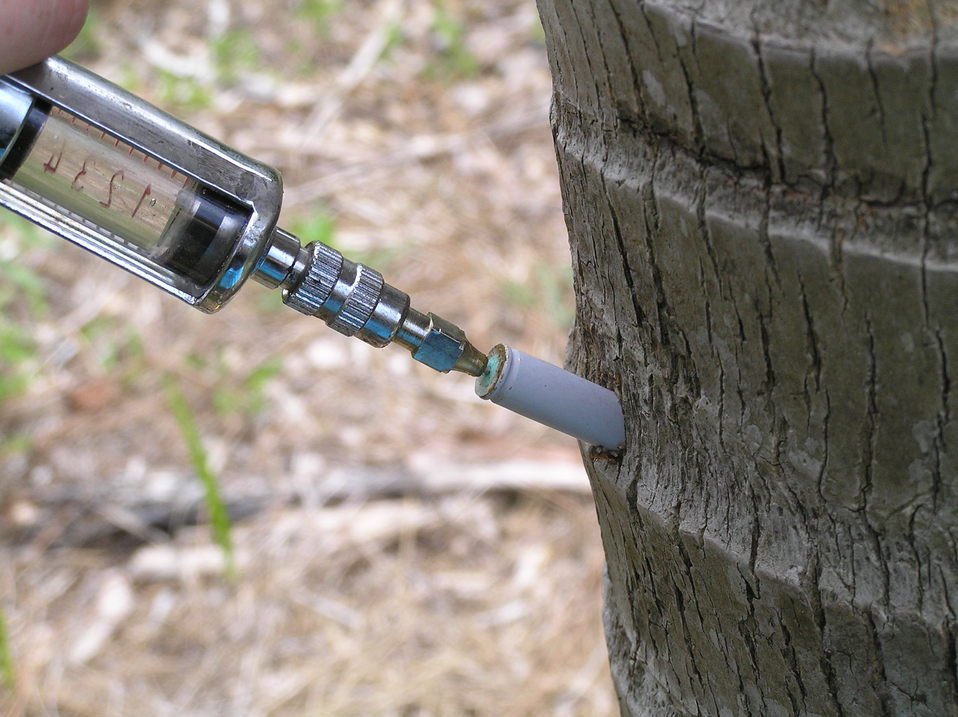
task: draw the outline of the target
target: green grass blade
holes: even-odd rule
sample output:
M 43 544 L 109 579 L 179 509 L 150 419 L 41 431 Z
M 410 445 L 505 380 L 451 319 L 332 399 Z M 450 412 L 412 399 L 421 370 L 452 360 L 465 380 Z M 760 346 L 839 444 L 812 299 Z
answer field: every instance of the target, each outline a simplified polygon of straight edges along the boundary
M 5 612 L 0 605 L 0 680 L 10 689 L 14 689 L 16 680 L 15 667 L 13 652 L 9 637 Z
M 218 478 L 209 465 L 208 457 L 199 432 L 194 415 L 181 389 L 174 379 L 169 379 L 167 383 L 167 394 L 172 411 L 185 440 L 192 465 L 204 487 L 206 505 L 210 520 L 214 539 L 223 551 L 227 578 L 232 581 L 236 578 L 235 556 L 232 535 L 232 525 L 228 510 L 223 501 Z

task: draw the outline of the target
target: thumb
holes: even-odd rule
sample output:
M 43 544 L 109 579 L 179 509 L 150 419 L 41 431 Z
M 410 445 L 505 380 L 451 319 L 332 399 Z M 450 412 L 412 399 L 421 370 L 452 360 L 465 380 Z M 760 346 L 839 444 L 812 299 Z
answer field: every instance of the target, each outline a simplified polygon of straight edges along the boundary
M 66 47 L 76 37 L 82 26 L 88 9 L 88 0 L 0 0 L 0 75 L 38 62 Z

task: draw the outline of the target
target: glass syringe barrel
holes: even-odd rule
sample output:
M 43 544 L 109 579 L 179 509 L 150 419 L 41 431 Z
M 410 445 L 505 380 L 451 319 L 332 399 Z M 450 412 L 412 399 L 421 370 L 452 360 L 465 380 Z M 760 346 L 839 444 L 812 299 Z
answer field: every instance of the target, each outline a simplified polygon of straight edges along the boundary
M 65 212 L 111 234 L 111 241 L 161 271 L 165 270 L 200 287 L 213 280 L 233 248 L 248 219 L 249 210 L 159 160 L 58 107 L 39 101 L 33 103 L 0 162 L 0 178 L 7 179 L 14 187 L 40 196 Z

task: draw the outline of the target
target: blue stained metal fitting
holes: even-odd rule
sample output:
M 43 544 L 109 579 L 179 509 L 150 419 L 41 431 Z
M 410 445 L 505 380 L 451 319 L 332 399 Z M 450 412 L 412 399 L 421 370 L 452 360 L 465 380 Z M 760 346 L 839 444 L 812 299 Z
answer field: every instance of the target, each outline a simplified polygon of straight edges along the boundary
M 414 359 L 440 372 L 447 372 L 455 368 L 462 354 L 467 340 L 465 334 L 460 328 L 432 313 L 428 315 L 430 322 L 429 329 L 421 345 L 413 354 Z

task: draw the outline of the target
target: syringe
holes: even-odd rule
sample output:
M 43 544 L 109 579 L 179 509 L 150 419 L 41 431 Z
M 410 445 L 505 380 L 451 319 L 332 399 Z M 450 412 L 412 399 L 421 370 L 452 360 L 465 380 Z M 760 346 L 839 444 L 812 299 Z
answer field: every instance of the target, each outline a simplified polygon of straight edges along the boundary
M 304 248 L 296 237 L 276 226 L 283 196 L 279 172 L 243 155 L 98 76 L 61 58 L 52 59 L 0 79 L 0 205 L 95 253 L 207 313 L 218 311 L 250 277 L 269 287 L 282 289 L 285 304 L 303 313 L 323 319 L 331 328 L 380 348 L 394 342 L 406 347 L 415 359 L 441 372 L 460 371 L 476 377 L 479 396 L 586 441 L 613 450 L 625 440 L 623 415 L 613 392 L 515 350 L 499 347 L 488 357 L 474 347 L 460 327 L 434 314 L 412 309 L 408 295 L 385 282 L 377 271 L 344 258 L 336 249 L 315 241 Z
M 319 317 L 337 331 L 379 347 L 395 342 L 407 348 L 415 359 L 443 373 L 454 369 L 477 377 L 483 373 L 487 356 L 475 348 L 458 326 L 434 314 L 412 309 L 408 295 L 385 282 L 378 271 L 344 258 L 335 248 L 316 242 L 303 247 L 295 236 L 277 227 L 282 198 L 282 181 L 278 172 L 209 137 L 102 78 L 58 57 L 0 79 L 0 205 L 103 257 L 206 312 L 216 312 L 251 277 L 271 288 L 282 288 L 285 303 L 302 313 Z

